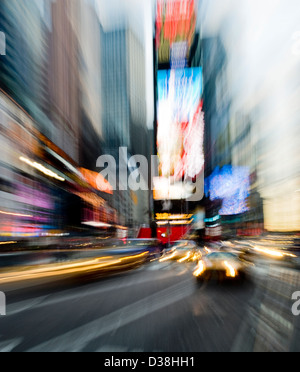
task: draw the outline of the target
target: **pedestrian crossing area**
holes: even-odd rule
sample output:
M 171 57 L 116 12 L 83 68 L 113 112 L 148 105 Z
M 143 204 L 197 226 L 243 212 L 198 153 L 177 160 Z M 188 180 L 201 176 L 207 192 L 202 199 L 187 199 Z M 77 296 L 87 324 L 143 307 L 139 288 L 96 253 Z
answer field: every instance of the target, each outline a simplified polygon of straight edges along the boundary
M 268 266 L 264 268 L 257 269 L 255 280 L 256 288 L 254 296 L 249 305 L 248 312 L 236 339 L 233 351 L 246 352 L 287 352 L 295 350 L 299 344 L 298 340 L 300 335 L 299 328 L 300 324 L 299 317 L 294 316 L 292 309 L 293 304 L 292 299 L 293 292 L 300 290 L 300 272 L 298 271 L 285 268 Z
M 0 353 L 7 353 L 13 351 L 16 347 L 22 343 L 23 339 L 24 338 L 19 338 L 2 341 L 1 340 L 1 334 L 0 336 Z
M 154 261 L 135 270 L 138 275 L 127 275 L 125 280 L 114 280 L 106 282 L 103 286 L 95 285 L 86 293 L 81 289 L 80 295 L 82 300 L 91 296 L 100 298 L 113 291 L 127 291 L 133 287 L 148 283 L 155 279 L 160 282 L 165 277 L 168 287 L 137 299 L 133 302 L 121 307 L 110 313 L 74 328 L 68 330 L 36 345 L 28 344 L 28 338 L 22 337 L 22 333 L 16 337 L 4 337 L 0 329 L 0 352 L 10 352 L 20 349 L 28 351 L 67 351 L 80 352 L 84 351 L 109 352 L 143 352 L 142 348 L 136 348 L 114 343 L 110 344 L 107 335 L 115 334 L 119 330 L 158 311 L 185 301 L 195 294 L 195 287 L 192 273 L 195 267 L 195 263 L 180 263 L 172 261 L 164 262 Z M 267 265 L 257 265 L 252 268 L 252 277 L 255 287 L 253 295 L 249 296 L 246 312 L 243 316 L 232 347 L 232 351 L 257 351 L 276 352 L 299 351 L 300 319 L 292 314 L 292 293 L 300 290 L 300 272 L 286 268 Z M 13 323 L 16 316 L 33 311 L 44 311 L 48 308 L 54 308 L 66 302 L 71 302 L 75 304 L 79 292 L 74 293 L 67 290 L 59 294 L 44 296 L 14 304 L 9 304 L 7 320 Z M 203 292 L 197 292 L 197 298 L 202 295 L 209 297 L 211 293 L 207 288 L 203 286 Z M 179 277 L 177 281 L 169 281 L 174 275 Z M 224 290 L 224 296 L 229 291 Z
M 173 274 L 175 273 L 177 274 L 181 274 L 192 273 L 196 267 L 196 264 L 191 262 L 185 263 L 180 263 L 172 261 L 164 262 L 163 262 L 156 261 L 151 263 L 140 268 L 139 270 L 146 272 L 161 272 Z

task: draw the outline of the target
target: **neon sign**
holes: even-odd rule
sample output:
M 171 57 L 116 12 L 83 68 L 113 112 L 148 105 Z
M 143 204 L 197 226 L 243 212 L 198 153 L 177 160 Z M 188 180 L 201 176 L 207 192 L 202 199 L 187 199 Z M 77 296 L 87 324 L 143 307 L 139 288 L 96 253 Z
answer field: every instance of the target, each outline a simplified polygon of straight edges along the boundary
M 188 58 L 190 49 L 195 35 L 196 19 L 197 19 L 194 0 L 158 0 L 157 3 L 156 28 L 156 46 L 158 54 L 159 63 L 169 62 L 171 49 L 174 43 L 183 42 L 187 43 L 186 53 L 185 57 Z

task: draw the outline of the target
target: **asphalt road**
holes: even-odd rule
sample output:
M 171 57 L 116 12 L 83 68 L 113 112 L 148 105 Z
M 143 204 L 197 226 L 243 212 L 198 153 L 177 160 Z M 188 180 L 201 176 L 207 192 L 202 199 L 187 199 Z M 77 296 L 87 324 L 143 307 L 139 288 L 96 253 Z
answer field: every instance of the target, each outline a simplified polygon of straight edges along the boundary
M 40 351 L 52 352 L 59 351 L 86 352 L 177 352 L 230 351 L 299 351 L 300 345 L 299 318 L 294 316 L 291 311 L 291 296 L 293 291 L 300 288 L 299 272 L 278 267 L 272 269 L 267 265 L 252 268 L 251 280 L 241 285 L 211 283 L 200 286 L 196 284 L 192 272 L 195 265 L 191 263 L 182 264 L 171 262 L 160 263 L 156 261 L 134 270 L 107 278 L 85 277 L 38 285 L 20 290 L 15 289 L 7 292 L 7 315 L 0 317 L 0 351 Z

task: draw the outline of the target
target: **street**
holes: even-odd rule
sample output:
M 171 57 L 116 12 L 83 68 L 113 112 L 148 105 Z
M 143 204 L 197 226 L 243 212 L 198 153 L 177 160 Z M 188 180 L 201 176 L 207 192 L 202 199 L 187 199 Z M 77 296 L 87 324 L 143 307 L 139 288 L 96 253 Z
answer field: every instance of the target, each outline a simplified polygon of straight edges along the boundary
M 300 1 L 223 0 L 18 0 L 0 0 L 0 352 L 100 352 L 109 354 L 104 367 L 123 366 L 134 368 L 145 363 L 139 358 L 114 360 L 113 353 L 284 352 L 300 351 L 300 79 Z M 199 367 L 200 357 L 188 356 L 189 367 Z M 154 367 L 172 367 L 149 357 Z
M 71 279 L 30 287 L 20 290 L 15 289 L 7 293 L 7 315 L 0 318 L 0 351 L 24 351 L 53 352 L 57 351 L 86 352 L 167 352 L 244 351 L 289 351 L 299 349 L 299 323 L 291 311 L 292 304 L 291 296 L 300 280 L 299 272 L 278 267 L 270 269 L 267 265 L 254 267 L 248 282 L 242 284 L 224 283 L 206 283 L 198 286 L 192 274 L 195 264 L 191 263 L 184 264 L 155 261 L 132 271 L 105 278 L 89 277 L 75 280 Z

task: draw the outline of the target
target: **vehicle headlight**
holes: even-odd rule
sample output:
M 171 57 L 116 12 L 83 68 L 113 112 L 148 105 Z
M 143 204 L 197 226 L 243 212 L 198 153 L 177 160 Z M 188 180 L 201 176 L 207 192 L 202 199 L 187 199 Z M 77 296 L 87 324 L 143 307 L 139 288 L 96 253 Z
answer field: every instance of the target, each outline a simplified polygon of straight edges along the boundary
M 231 265 L 226 261 L 225 260 L 224 264 L 226 268 L 226 276 L 228 277 L 235 278 L 237 276 L 237 272 L 233 266 Z
M 202 275 L 205 271 L 206 270 L 204 262 L 201 260 L 198 265 L 196 270 L 194 271 L 193 275 L 196 277 L 198 277 Z

